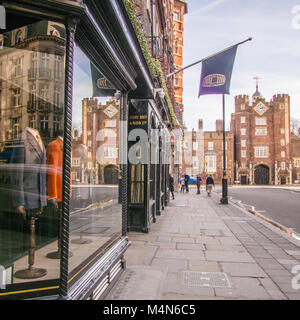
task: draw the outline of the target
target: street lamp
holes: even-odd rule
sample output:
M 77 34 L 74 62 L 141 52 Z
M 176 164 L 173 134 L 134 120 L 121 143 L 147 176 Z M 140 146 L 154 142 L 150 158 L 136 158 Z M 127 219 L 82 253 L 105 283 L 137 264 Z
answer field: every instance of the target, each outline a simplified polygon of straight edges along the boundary
M 223 103 L 223 169 L 222 188 L 222 196 L 221 200 L 220 200 L 222 204 L 228 204 L 228 184 L 226 172 L 226 141 L 225 122 L 225 96 L 223 93 L 222 97 Z

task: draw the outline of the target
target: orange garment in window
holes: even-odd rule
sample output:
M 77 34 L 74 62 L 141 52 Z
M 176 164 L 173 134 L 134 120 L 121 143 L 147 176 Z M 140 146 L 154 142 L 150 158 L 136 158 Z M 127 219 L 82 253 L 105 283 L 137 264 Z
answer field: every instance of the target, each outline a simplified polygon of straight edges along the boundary
M 62 177 L 63 155 L 63 143 L 62 139 L 58 137 L 58 138 L 47 145 L 46 152 L 47 176 L 47 199 L 56 198 L 58 203 L 62 201 Z

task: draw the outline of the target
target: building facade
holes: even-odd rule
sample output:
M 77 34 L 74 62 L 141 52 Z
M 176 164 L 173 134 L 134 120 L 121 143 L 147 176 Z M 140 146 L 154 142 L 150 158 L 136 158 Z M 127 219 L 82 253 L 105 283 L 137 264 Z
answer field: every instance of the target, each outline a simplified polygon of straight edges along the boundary
M 198 119 L 198 130 L 186 131 L 184 136 L 183 149 L 183 168 L 182 173 L 186 173 L 195 179 L 199 173 L 204 181 L 209 174 L 213 176 L 215 183 L 219 184 L 222 182 L 223 174 L 223 120 L 216 120 L 216 131 L 203 131 L 203 119 Z M 232 132 L 227 131 L 225 132 L 226 138 L 225 148 L 226 152 L 226 174 L 228 179 L 228 183 L 231 184 L 234 182 L 234 137 Z
M 115 284 L 125 267 L 124 253 L 130 244 L 127 235 L 129 231 L 149 232 L 168 202 L 168 176 L 171 156 L 166 147 L 165 138 L 169 138 L 171 130 L 178 125 L 173 105 L 174 95 L 172 81 L 164 76 L 173 69 L 172 29 L 173 25 L 173 1 L 141 1 L 115 0 L 93 1 L 88 0 L 68 1 L 10 1 L 1 2 L 6 11 L 7 30 L 1 30 L 2 49 L 0 56 L 2 90 L 1 94 L 0 159 L 0 245 L 1 249 L 0 262 L 7 274 L 5 288 L 0 287 L 0 299 L 68 299 L 72 300 L 103 299 L 111 287 Z M 95 85 L 91 69 L 92 64 L 115 89 L 114 98 L 103 104 L 92 98 Z M 138 12 L 142 7 L 138 4 L 151 4 L 150 20 L 144 22 Z M 153 53 L 155 35 L 160 39 L 159 56 Z M 159 133 L 158 143 L 149 138 L 154 131 Z M 133 153 L 137 162 L 131 161 L 129 155 Z M 146 24 L 150 21 L 150 38 Z M 151 163 L 152 156 L 158 160 Z
M 292 167 L 292 182 L 298 184 L 300 184 L 300 134 L 299 130 L 297 136 L 295 133 L 291 133 L 291 149 Z
M 285 184 L 293 182 L 292 175 L 291 139 L 290 124 L 290 97 L 286 94 L 280 94 L 274 95 L 270 101 L 266 101 L 260 93 L 257 86 L 256 92 L 253 94 L 251 102 L 248 95 L 240 95 L 235 97 L 235 112 L 232 116 L 232 129 L 235 139 L 235 166 L 236 174 L 235 179 L 242 184 Z
M 174 43 L 173 47 L 174 49 L 173 53 L 174 57 L 174 64 L 175 70 L 180 70 L 183 66 L 183 48 L 184 42 L 183 38 L 184 26 L 184 15 L 188 12 L 186 0 L 174 0 L 174 15 L 173 19 L 174 27 Z M 183 113 L 184 109 L 183 102 L 183 71 L 174 75 L 174 84 L 175 106 L 175 113 L 178 119 L 181 124 L 183 123 Z

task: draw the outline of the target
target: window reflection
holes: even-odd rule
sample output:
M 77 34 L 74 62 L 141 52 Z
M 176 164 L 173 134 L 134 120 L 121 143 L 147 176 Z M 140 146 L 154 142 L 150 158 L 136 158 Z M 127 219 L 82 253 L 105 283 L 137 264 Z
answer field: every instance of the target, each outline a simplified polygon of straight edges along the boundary
M 64 99 L 62 95 L 54 99 L 55 87 L 60 87 L 60 92 L 64 92 L 65 29 L 63 25 L 49 21 L 40 22 L 9 31 L 1 35 L 2 46 L 0 52 L 0 205 L 0 264 L 6 268 L 11 275 L 7 284 L 59 278 L 59 259 L 50 259 L 46 254 L 58 251 L 58 236 L 61 202 L 61 192 L 52 193 L 50 186 L 57 191 L 57 187 L 62 184 L 62 155 L 54 162 L 48 161 L 60 150 L 62 143 L 58 150 L 49 147 L 63 134 L 63 105 Z M 53 77 L 57 55 L 60 62 L 60 75 L 57 79 Z
M 140 163 L 136 164 L 138 165 L 131 165 L 131 203 L 143 203 L 144 201 L 144 167 L 145 166 Z
M 73 255 L 68 262 L 71 275 L 76 273 L 77 267 L 88 259 L 107 243 L 116 237 L 121 231 L 121 206 L 119 196 L 120 173 L 119 166 L 119 124 L 120 118 L 119 101 L 108 97 L 93 96 L 93 81 L 91 71 L 91 63 L 82 51 L 76 45 L 75 50 L 74 81 L 72 145 L 72 165 L 71 169 L 72 189 L 72 195 L 70 205 L 70 250 Z

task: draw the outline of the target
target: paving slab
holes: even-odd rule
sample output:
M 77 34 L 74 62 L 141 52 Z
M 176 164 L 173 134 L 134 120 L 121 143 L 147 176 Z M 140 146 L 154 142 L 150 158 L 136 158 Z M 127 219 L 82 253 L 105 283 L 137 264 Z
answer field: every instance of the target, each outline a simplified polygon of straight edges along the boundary
M 273 258 L 272 259 L 264 258 L 257 258 L 256 261 L 262 268 L 271 269 L 284 269 L 284 267 L 280 264 Z
M 219 241 L 221 244 L 228 245 L 239 245 L 242 243 L 235 237 L 229 237 L 223 236 L 225 237 L 219 236 L 215 237 L 215 239 Z
M 271 297 L 275 300 L 287 300 L 288 298 L 280 291 L 276 285 L 271 279 L 265 278 L 258 279 L 262 285 Z
M 217 262 L 211 261 L 192 260 L 189 260 L 188 263 L 188 269 L 192 271 L 209 272 L 219 272 L 221 271 L 221 267 L 220 266 Z
M 156 240 L 156 242 L 170 242 L 171 241 L 171 237 L 167 236 L 158 236 Z
M 197 243 L 198 244 L 192 243 L 177 243 L 177 249 L 188 250 L 203 250 L 201 251 L 205 250 L 205 246 L 204 248 L 203 244 Z
M 218 244 L 205 244 L 205 246 L 206 250 L 210 250 L 225 251 L 231 251 L 242 252 L 246 252 L 246 250 L 243 246 L 239 245 L 228 245 L 222 244 L 224 245 Z
M 272 298 L 265 289 L 261 286 L 259 281 L 257 279 L 251 278 L 244 278 L 234 277 L 233 280 L 233 287 L 231 288 L 215 288 L 216 296 L 221 297 L 233 298 L 248 299 L 268 299 Z
M 128 266 L 145 265 L 149 265 L 159 247 L 155 246 L 141 245 L 143 246 L 134 246 L 129 248 L 131 249 L 126 251 L 124 256 L 126 260 L 126 265 Z
M 168 269 L 168 273 L 177 273 L 183 270 L 187 270 L 188 266 L 188 260 L 184 259 L 174 259 L 158 258 L 154 258 L 151 263 L 151 266 L 164 267 Z
M 195 239 L 191 237 L 172 237 L 172 242 L 185 243 L 193 243 L 193 244 L 195 243 Z
M 168 274 L 167 277 L 166 281 L 163 288 L 163 293 L 164 295 L 168 293 L 175 293 L 185 295 L 202 296 L 209 297 L 209 296 L 213 297 L 215 296 L 213 288 L 194 286 L 187 286 L 182 284 L 180 273 L 178 274 Z
M 200 260 L 205 260 L 204 253 L 200 250 L 175 250 L 163 249 L 159 249 L 156 254 L 156 258 L 168 258 L 181 259 Z
M 243 252 L 227 251 L 222 251 L 206 250 L 205 252 L 205 256 L 208 261 L 212 261 L 237 262 L 255 262 L 253 258 L 247 253 Z
M 267 275 L 257 264 L 253 263 L 230 263 L 222 262 L 221 264 L 223 272 L 230 273 L 231 276 L 248 277 L 255 277 L 259 278 L 260 277 L 264 277 L 262 278 L 268 277 Z
M 124 271 L 117 283 L 112 289 L 108 295 L 105 300 L 159 300 L 162 298 L 163 290 L 163 284 L 165 281 L 167 270 L 166 268 L 147 267 L 141 266 L 131 266 Z

